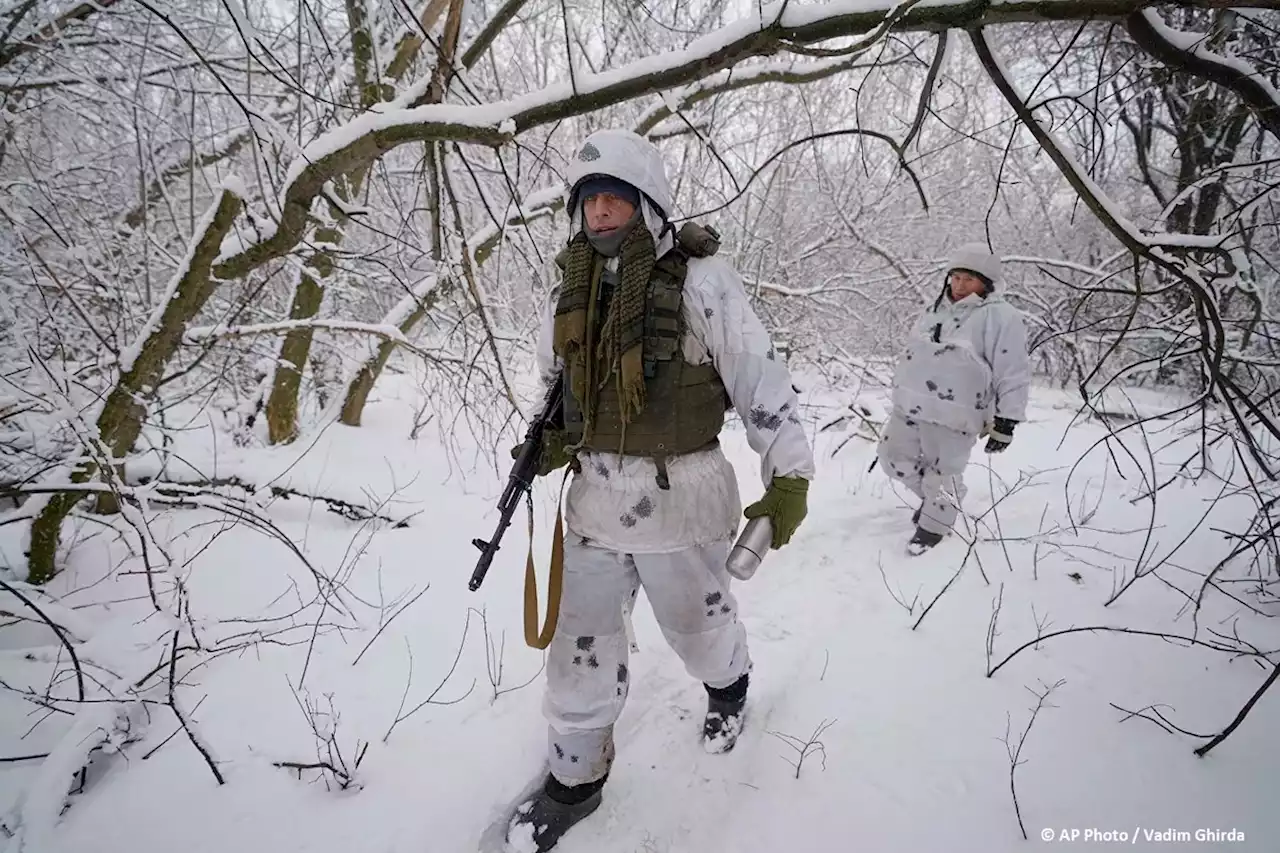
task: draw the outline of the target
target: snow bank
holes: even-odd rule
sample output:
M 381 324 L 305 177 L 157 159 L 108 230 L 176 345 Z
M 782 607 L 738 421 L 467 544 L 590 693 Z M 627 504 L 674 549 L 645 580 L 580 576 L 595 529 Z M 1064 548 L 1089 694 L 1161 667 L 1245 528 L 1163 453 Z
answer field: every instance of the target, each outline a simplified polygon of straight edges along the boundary
M 1071 627 L 1113 626 L 1278 648 L 1277 622 L 1249 609 L 1280 614 L 1280 606 L 1235 566 L 1205 591 L 1198 616 L 1189 605 L 1225 546 L 1218 530 L 1238 530 L 1252 508 L 1247 494 L 1217 498 L 1222 484 L 1206 477 L 1141 501 L 1144 480 L 1124 455 L 1093 446 L 1108 430 L 1057 406 L 1070 395 L 1036 390 L 1030 420 L 1000 457 L 973 452 L 962 528 L 929 555 L 905 557 L 913 499 L 868 465 L 875 448 L 858 441 L 831 457 L 844 432 L 816 429 L 842 407 L 872 402 L 808 389 L 802 410 L 822 461 L 805 522 L 790 546 L 768 556 L 753 580 L 736 586 L 755 664 L 745 730 L 732 754 L 706 755 L 696 740 L 706 694 L 687 675 L 643 604 L 636 609 L 630 699 L 615 734 L 619 755 L 601 809 L 566 837 L 556 853 L 830 850 L 849 846 L 886 853 L 950 850 L 1026 851 L 1011 799 L 1006 737 L 1016 744 L 1044 687 L 1057 684 L 1026 738 L 1015 779 L 1022 818 L 1033 839 L 1043 828 L 1235 828 L 1247 838 L 1230 849 L 1266 851 L 1280 827 L 1272 802 L 1280 759 L 1280 696 L 1264 696 L 1240 729 L 1203 761 L 1190 752 L 1204 740 L 1163 730 L 1155 711 L 1187 731 L 1213 733 L 1225 726 L 1267 675 L 1257 660 L 1139 635 L 1092 631 L 1035 639 Z M 284 482 L 378 500 L 390 494 L 422 511 L 407 529 L 358 523 L 291 502 L 262 507 L 266 518 L 297 546 L 208 510 L 169 511 L 151 522 L 187 586 L 208 649 L 261 636 L 241 653 L 207 656 L 184 680 L 182 703 L 218 759 L 227 784 L 218 786 L 201 757 L 161 707 L 139 742 L 59 819 L 71 771 L 121 716 L 117 706 L 94 705 L 72 719 L 57 714 L 24 740 L 31 706 L 0 693 L 0 754 L 53 753 L 45 762 L 0 765 L 0 810 L 22 809 L 26 848 L 46 853 L 92 850 L 170 853 L 177 838 L 192 853 L 255 849 L 465 851 L 542 762 L 547 739 L 540 711 L 543 655 L 520 643 L 525 523 L 514 524 L 480 592 L 465 589 L 477 553 L 469 541 L 489 533 L 507 459 L 488 467 L 493 448 L 406 439 L 418 401 L 412 378 L 388 375 L 359 430 L 333 426 L 296 447 L 248 452 L 205 430 L 178 433 L 175 457 Z M 144 648 L 169 625 L 153 625 L 138 556 L 98 523 L 86 528 L 59 593 L 93 628 L 95 650 Z M 543 585 L 555 502 L 549 482 L 538 482 L 533 553 Z M 756 463 L 739 428 L 724 437 L 745 500 L 757 498 Z M 296 771 L 275 764 L 331 762 L 328 742 L 349 762 L 361 753 L 360 788 L 343 790 L 325 768 Z M 1196 441 L 1152 440 L 1160 478 L 1177 468 Z M 0 651 L 7 673 L 23 667 L 33 684 L 47 663 Z M 1234 476 L 1226 448 L 1212 460 L 1223 476 Z M 327 599 L 313 571 L 338 587 Z

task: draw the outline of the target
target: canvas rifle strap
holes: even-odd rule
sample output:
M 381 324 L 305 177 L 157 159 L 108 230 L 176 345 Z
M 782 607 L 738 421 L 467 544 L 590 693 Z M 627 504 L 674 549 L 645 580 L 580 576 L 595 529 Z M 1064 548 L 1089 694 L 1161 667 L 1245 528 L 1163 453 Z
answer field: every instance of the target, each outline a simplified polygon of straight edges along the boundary
M 547 648 L 554 636 L 557 626 L 563 578 L 564 544 L 562 507 L 563 493 L 570 471 L 566 469 L 557 503 L 557 514 L 552 542 L 552 550 L 549 569 L 547 614 L 545 623 L 539 632 L 538 597 L 536 574 L 533 553 L 533 510 L 531 492 L 529 496 L 529 548 L 526 565 L 524 595 L 524 631 L 526 643 L 529 647 L 542 650 Z

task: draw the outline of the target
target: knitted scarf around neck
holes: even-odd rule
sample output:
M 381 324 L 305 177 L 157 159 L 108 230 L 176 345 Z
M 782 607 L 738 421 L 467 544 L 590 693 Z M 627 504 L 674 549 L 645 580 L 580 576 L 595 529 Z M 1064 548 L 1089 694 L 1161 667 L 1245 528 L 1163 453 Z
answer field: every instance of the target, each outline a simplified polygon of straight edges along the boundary
M 581 405 L 584 417 L 584 440 L 590 436 L 595 414 L 597 391 L 612 377 L 616 381 L 624 426 L 634 420 L 644 406 L 643 346 L 645 311 L 648 285 L 656 260 L 656 247 L 650 230 L 641 222 L 623 241 L 619 254 L 619 283 L 614 292 L 603 320 L 597 314 L 602 274 L 607 260 L 592 248 L 584 231 L 580 231 L 569 244 L 555 317 L 553 345 L 555 352 L 564 359 L 571 383 L 570 390 Z

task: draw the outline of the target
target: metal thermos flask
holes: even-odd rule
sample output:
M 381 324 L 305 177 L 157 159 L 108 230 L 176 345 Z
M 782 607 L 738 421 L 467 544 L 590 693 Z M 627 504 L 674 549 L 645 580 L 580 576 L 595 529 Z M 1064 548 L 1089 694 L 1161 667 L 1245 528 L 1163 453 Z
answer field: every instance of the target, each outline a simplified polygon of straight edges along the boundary
M 753 576 L 770 547 L 772 539 L 772 526 L 768 516 L 759 516 L 748 521 L 732 549 L 726 563 L 727 572 L 734 578 L 745 581 Z

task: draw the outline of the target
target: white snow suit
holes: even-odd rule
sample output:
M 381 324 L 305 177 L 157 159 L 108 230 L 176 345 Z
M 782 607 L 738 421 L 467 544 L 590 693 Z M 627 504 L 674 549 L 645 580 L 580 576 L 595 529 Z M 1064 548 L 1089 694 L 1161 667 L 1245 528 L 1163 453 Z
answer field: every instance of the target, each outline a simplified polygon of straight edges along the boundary
M 886 473 L 902 482 L 923 501 L 918 526 L 931 533 L 944 533 L 953 526 L 967 489 L 962 476 L 977 437 L 996 416 L 1020 423 L 1025 419 L 1031 377 L 1025 330 L 1020 313 L 997 293 L 972 294 L 954 303 L 947 290 L 916 323 L 896 368 L 892 388 L 893 413 L 878 446 L 878 458 Z M 999 280 L 999 261 L 982 247 L 970 245 L 958 249 L 951 268 L 979 271 L 994 283 Z
M 718 445 L 710 449 L 667 459 L 668 490 L 657 488 L 658 469 L 651 459 L 580 450 L 581 471 L 573 475 L 566 497 L 564 579 L 557 631 L 549 647 L 544 712 L 549 722 L 549 756 L 552 773 L 567 786 L 595 781 L 605 775 L 613 756 L 612 731 L 627 698 L 629 645 L 624 621 L 642 585 L 662 632 L 692 677 L 716 689 L 731 685 L 751 669 L 745 629 L 740 622 L 725 563 L 732 538 L 736 535 L 743 507 L 734 470 Z M 688 259 L 682 311 L 687 330 L 680 345 L 689 364 L 714 363 L 734 408 L 742 415 L 749 444 L 761 457 L 761 480 L 766 488 L 774 475 L 814 478 L 813 453 L 796 413 L 798 402 L 787 367 L 777 357 L 768 332 L 752 309 L 740 276 L 717 257 Z M 673 232 L 663 224 L 672 216 L 671 192 L 660 153 L 651 143 L 627 131 L 605 130 L 589 136 L 566 174 L 571 187 L 591 175 L 609 175 L 641 189 L 643 222 L 654 235 L 658 258 L 673 249 Z M 558 287 L 545 305 L 537 349 L 539 371 L 548 388 L 561 366 L 551 347 Z M 571 213 L 571 236 L 584 226 L 580 206 Z

